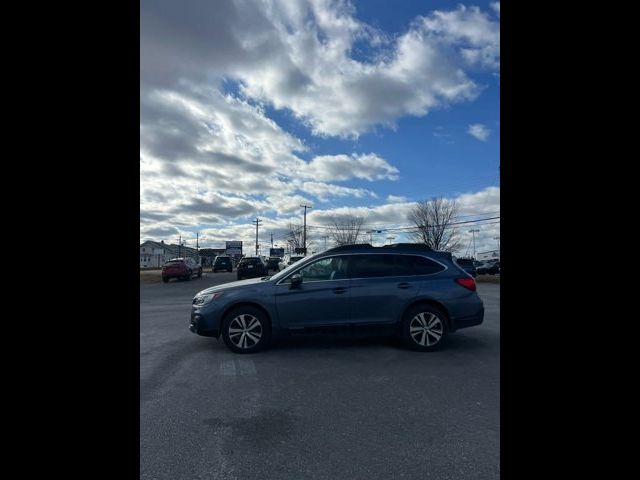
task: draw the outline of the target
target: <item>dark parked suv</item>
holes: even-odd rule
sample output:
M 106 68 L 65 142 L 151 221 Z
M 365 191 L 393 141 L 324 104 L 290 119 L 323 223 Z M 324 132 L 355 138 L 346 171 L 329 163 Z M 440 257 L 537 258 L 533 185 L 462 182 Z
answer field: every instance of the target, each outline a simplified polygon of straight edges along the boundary
M 473 259 L 463 258 L 456 258 L 455 261 L 458 265 L 475 278 L 477 275 L 475 263 Z
M 269 257 L 267 260 L 266 265 L 267 271 L 271 270 L 278 271 L 279 271 L 279 264 L 282 259 L 279 257 Z
M 376 247 L 367 244 L 337 247 L 305 258 L 273 276 L 234 282 L 209 288 L 198 293 L 193 300 L 190 324 L 190 331 L 205 336 L 221 337 L 230 350 L 240 353 L 255 352 L 267 346 L 273 334 L 345 330 L 355 332 L 398 334 L 410 348 L 425 351 L 439 347 L 447 335 L 459 329 L 481 324 L 484 316 L 484 306 L 476 292 L 475 280 L 457 265 L 450 254 L 434 251 L 423 245 L 404 244 Z
M 214 273 L 220 270 L 223 270 L 228 272 L 232 272 L 233 268 L 232 262 L 230 257 L 226 256 L 217 256 L 215 260 L 213 265 L 212 272 Z
M 493 260 L 488 260 L 484 262 L 479 266 L 477 268 L 477 274 L 499 274 L 499 268 L 500 262 L 496 259 L 491 259 Z
M 177 278 L 189 280 L 196 274 L 199 279 L 202 275 L 202 267 L 197 261 L 189 257 L 185 258 L 174 258 L 165 263 L 162 268 L 162 279 L 166 284 L 170 278 Z
M 267 269 L 265 264 L 261 257 L 257 256 L 248 256 L 243 258 L 239 263 L 237 269 L 237 279 L 241 280 L 246 278 L 263 277 L 267 275 Z

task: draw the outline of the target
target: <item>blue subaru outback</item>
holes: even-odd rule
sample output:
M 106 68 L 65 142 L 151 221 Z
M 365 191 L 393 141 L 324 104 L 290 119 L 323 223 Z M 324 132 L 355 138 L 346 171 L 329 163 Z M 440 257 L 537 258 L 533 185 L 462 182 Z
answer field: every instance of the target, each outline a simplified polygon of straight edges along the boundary
M 285 333 L 292 333 L 341 331 L 392 334 L 400 336 L 408 347 L 423 351 L 433 350 L 441 345 L 448 334 L 458 329 L 481 324 L 484 316 L 484 306 L 476 291 L 475 280 L 458 265 L 449 253 L 435 251 L 423 245 L 411 244 L 398 244 L 380 247 L 365 244 L 336 247 L 305 258 L 274 275 L 218 285 L 199 292 L 193 299 L 190 328 L 193 333 L 221 338 L 231 350 L 238 353 L 256 352 L 267 346 L 272 336 Z

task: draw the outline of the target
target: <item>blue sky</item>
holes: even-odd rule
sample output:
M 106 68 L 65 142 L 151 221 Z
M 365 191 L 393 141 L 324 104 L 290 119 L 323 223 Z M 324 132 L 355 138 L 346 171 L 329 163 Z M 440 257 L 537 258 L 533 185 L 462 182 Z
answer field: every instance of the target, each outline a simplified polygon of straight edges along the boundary
M 308 223 L 324 226 L 348 211 L 365 217 L 365 225 L 404 226 L 412 202 L 441 195 L 458 201 L 465 218 L 499 210 L 500 79 L 499 74 L 499 3 L 493 2 L 344 1 L 308 0 L 297 2 L 243 2 L 230 0 L 209 11 L 213 6 L 183 7 L 164 1 L 141 2 L 141 239 L 176 241 L 179 234 L 191 241 L 198 230 L 204 246 L 221 247 L 227 239 L 253 243 L 251 218 L 264 218 L 263 235 L 283 237 L 288 225 L 301 223 L 301 202 L 313 204 Z M 487 226 L 480 248 L 490 248 L 500 224 Z

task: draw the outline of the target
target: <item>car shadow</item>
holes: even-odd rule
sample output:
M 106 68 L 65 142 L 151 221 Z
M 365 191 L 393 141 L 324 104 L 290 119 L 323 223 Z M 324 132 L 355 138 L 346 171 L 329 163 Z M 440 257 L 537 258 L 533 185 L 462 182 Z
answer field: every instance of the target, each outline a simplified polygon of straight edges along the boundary
M 268 350 L 293 351 L 309 349 L 318 350 L 372 349 L 383 347 L 417 353 L 424 353 L 408 348 L 399 337 L 391 336 L 384 336 L 320 334 L 308 334 L 309 335 L 275 337 L 272 340 Z M 468 334 L 455 333 L 448 336 L 445 343 L 436 351 L 462 351 L 472 353 L 490 350 L 496 348 L 483 336 L 475 336 Z

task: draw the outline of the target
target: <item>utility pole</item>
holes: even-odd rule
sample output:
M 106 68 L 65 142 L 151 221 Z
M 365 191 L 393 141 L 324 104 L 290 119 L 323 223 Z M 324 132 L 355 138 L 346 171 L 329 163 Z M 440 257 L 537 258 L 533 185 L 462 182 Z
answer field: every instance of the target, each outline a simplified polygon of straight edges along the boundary
M 324 248 L 326 251 L 327 247 L 327 240 L 329 237 L 327 236 L 325 236 L 323 237 L 324 241 Z
M 255 250 L 255 254 L 258 255 L 258 249 L 259 245 L 258 240 L 258 230 L 259 224 L 263 221 L 258 219 L 260 218 L 256 218 L 256 220 L 252 222 L 252 223 L 256 225 L 256 239 Z
M 311 209 L 313 207 L 305 205 L 301 205 L 299 206 L 304 208 L 304 224 L 303 243 L 304 252 L 306 255 L 306 214 L 307 208 Z
M 196 249 L 199 253 L 199 232 L 197 232 Z
M 273 233 L 271 233 L 271 248 L 272 248 L 274 247 L 273 242 Z
M 498 241 L 498 250 L 500 250 L 500 236 L 496 236 L 498 237 L 494 237 L 492 238 Z
M 394 236 L 389 236 L 388 235 L 387 240 L 389 240 L 390 244 L 389 242 L 390 245 L 392 241 L 395 240 L 396 237 Z
M 475 242 L 475 233 L 481 231 L 478 229 L 473 229 L 468 231 L 471 233 L 472 233 L 473 243 L 473 256 L 474 260 L 476 259 Z
M 181 255 L 181 247 L 182 245 L 181 236 L 179 236 L 179 240 L 178 247 L 179 247 L 178 252 L 178 257 L 182 256 Z
M 370 237 L 370 244 L 373 245 L 373 235 L 374 233 L 378 234 L 383 233 L 382 230 L 370 230 L 365 233 L 369 233 Z

